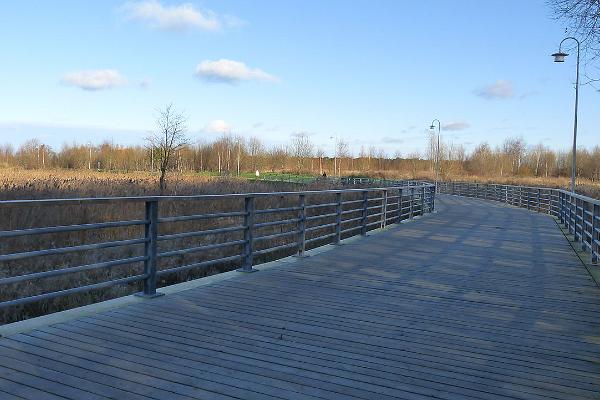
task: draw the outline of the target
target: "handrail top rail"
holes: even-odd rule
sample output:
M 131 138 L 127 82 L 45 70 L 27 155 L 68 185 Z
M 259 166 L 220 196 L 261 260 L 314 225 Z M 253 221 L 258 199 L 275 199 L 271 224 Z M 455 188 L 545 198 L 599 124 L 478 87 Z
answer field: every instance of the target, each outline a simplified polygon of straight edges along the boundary
M 239 193 L 191 195 L 159 196 L 128 196 L 106 197 L 47 199 L 0 200 L 0 207 L 14 207 L 32 205 L 46 206 L 61 205 L 71 205 L 94 204 L 125 202 L 171 201 L 198 200 L 208 199 L 231 198 L 261 197 L 280 196 L 278 197 L 303 195 L 330 194 L 371 191 L 377 191 L 406 188 L 417 188 L 434 187 L 434 184 L 422 183 L 421 184 L 412 186 L 393 186 L 369 188 L 347 189 L 335 189 L 300 191 L 274 192 L 261 192 Z
M 540 189 L 560 192 L 560 193 L 572 196 L 584 201 L 597 205 L 600 205 L 600 200 L 589 197 L 578 193 L 574 193 L 568 190 L 557 188 L 534 186 L 529 186 L 515 185 L 495 183 L 472 182 L 458 181 L 449 181 L 442 183 L 459 184 L 464 184 L 473 185 L 477 184 L 482 185 L 487 185 L 509 187 L 515 188 L 530 189 Z
M 579 199 L 593 204 L 598 205 L 600 206 L 600 200 L 583 195 L 582 194 L 574 193 L 570 191 L 562 189 L 554 189 L 562 193 Z

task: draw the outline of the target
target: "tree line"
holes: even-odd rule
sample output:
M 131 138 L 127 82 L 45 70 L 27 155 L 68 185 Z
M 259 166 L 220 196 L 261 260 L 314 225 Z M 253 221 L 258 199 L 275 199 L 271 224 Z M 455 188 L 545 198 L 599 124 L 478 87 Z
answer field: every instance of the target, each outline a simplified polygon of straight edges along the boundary
M 429 132 L 429 144 L 424 154 L 413 153 L 403 158 L 398 151 L 392 158 L 381 148 L 362 146 L 358 155 L 353 155 L 347 142 L 336 135 L 334 157 L 328 157 L 322 148 L 314 145 L 307 133 L 295 133 L 287 146 L 267 146 L 257 137 L 247 138 L 226 133 L 212 142 L 202 141 L 192 144 L 187 133 L 187 117 L 170 104 L 157 111 L 156 128 L 146 139 L 145 145 L 127 146 L 106 142 L 99 145 L 65 144 L 58 152 L 36 139 L 28 140 L 16 149 L 9 144 L 0 147 L 0 162 L 6 166 L 17 166 L 30 169 L 49 168 L 82 169 L 108 171 L 147 171 L 160 173 L 160 190 L 164 191 L 166 174 L 171 171 L 186 172 L 214 171 L 221 175 L 238 175 L 248 172 L 289 172 L 339 176 L 353 174 L 373 175 L 391 173 L 416 178 L 428 176 L 427 172 L 434 172 L 444 179 L 455 179 L 466 174 L 484 177 L 561 177 L 570 175 L 571 153 L 567 151 L 555 151 L 541 143 L 533 146 L 527 144 L 522 137 L 507 138 L 502 145 L 493 148 L 484 142 L 468 153 L 463 146 L 440 142 L 433 131 Z M 578 149 L 577 176 L 594 180 L 600 180 L 600 145 L 592 149 Z
M 66 144 L 56 150 L 36 139 L 29 140 L 16 148 L 9 144 L 0 145 L 0 166 L 33 169 L 51 168 L 84 169 L 107 171 L 150 171 L 159 172 L 162 167 L 169 171 L 188 172 L 212 171 L 221 175 L 237 175 L 243 173 L 259 171 L 285 172 L 335 175 L 388 173 L 395 172 L 416 178 L 434 170 L 438 153 L 435 146 L 431 146 L 422 154 L 414 153 L 403 156 L 399 154 L 389 155 L 382 148 L 362 147 L 358 154 L 352 154 L 346 141 L 338 140 L 334 157 L 326 155 L 325 151 L 312 143 L 309 135 L 300 133 L 292 136 L 288 145 L 267 146 L 257 137 L 248 138 L 229 134 L 224 134 L 214 141 L 185 144 L 173 150 L 169 160 L 160 155 L 160 147 L 146 145 L 126 146 L 107 141 L 97 145 L 85 144 Z M 528 145 L 522 137 L 510 137 L 502 145 L 493 147 L 484 142 L 468 153 L 463 146 L 442 143 L 439 153 L 440 174 L 444 179 L 464 175 L 475 175 L 485 177 L 570 177 L 571 151 L 555 151 L 542 144 Z M 600 145 L 591 149 L 579 148 L 577 156 L 577 176 L 595 181 L 600 180 Z

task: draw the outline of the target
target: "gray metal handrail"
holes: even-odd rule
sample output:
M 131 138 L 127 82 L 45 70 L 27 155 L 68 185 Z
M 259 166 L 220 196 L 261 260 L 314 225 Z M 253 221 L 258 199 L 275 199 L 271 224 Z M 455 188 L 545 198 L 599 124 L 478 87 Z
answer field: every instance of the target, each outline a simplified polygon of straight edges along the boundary
M 0 231 L 0 249 L 5 249 L 5 254 L 0 253 L 0 263 L 28 261 L 45 257 L 111 249 L 127 256 L 85 265 L 76 265 L 0 278 L 0 290 L 6 285 L 31 285 L 33 281 L 76 273 L 95 271 L 143 263 L 143 272 L 130 276 L 26 296 L 15 295 L 8 299 L 0 299 L 0 309 L 135 282 L 143 282 L 142 297 L 157 297 L 158 279 L 174 273 L 228 263 L 238 263 L 240 272 L 254 272 L 255 257 L 269 255 L 274 259 L 286 257 L 291 251 L 302 257 L 309 246 L 313 248 L 327 244 L 339 244 L 342 237 L 367 234 L 369 230 L 385 227 L 388 223 L 398 223 L 435 210 L 435 185 L 418 183 L 409 185 L 398 181 L 388 181 L 388 187 L 337 190 L 186 196 L 160 196 L 0 201 L 0 208 L 29 210 L 49 207 L 94 206 L 113 205 L 135 207 L 142 202 L 145 218 L 81 224 L 48 226 Z M 128 229 L 133 227 L 143 228 L 143 236 L 123 238 L 93 243 L 80 243 L 72 246 L 35 249 L 27 248 L 15 251 L 6 245 L 8 240 L 51 234 L 98 231 L 106 229 Z M 161 205 L 167 202 L 210 203 L 210 213 L 161 215 Z M 194 255 L 209 256 L 219 250 L 219 255 L 207 260 L 197 258 L 186 264 L 178 263 L 167 268 L 161 268 L 161 260 Z M 159 246 L 184 239 L 190 241 L 220 235 L 209 243 L 165 250 Z M 163 233 L 160 227 L 187 224 L 183 231 L 179 226 L 175 232 Z M 238 204 L 228 211 L 218 207 L 227 201 Z M 197 225 L 208 220 L 213 225 L 208 229 Z
M 574 237 L 575 242 L 581 243 L 581 249 L 590 252 L 591 263 L 597 263 L 600 256 L 600 200 L 595 199 L 565 190 L 540 187 L 492 184 L 461 182 L 439 182 L 437 190 L 439 193 L 478 198 L 503 202 L 507 204 L 551 215 L 557 218 Z

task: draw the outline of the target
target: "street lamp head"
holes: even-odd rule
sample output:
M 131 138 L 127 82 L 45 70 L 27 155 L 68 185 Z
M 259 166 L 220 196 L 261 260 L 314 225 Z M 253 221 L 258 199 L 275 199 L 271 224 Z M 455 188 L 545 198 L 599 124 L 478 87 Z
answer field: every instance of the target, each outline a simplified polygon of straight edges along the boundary
M 554 62 L 561 63 L 565 61 L 565 57 L 569 55 L 568 54 L 561 51 L 558 52 L 551 55 L 554 57 Z

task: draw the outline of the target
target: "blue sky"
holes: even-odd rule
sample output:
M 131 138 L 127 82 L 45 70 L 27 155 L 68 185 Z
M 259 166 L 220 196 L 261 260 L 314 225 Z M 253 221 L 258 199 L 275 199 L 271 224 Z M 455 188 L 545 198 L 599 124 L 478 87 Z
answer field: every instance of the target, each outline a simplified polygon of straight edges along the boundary
M 566 64 L 555 64 L 550 57 L 565 34 L 565 25 L 553 20 L 544 0 L 429 1 L 253 0 L 155 1 L 4 1 L 0 10 L 1 59 L 0 141 L 17 145 L 34 136 L 57 148 L 64 142 L 97 143 L 106 138 L 122 144 L 140 143 L 153 126 L 155 109 L 171 102 L 189 115 L 190 137 L 212 139 L 222 130 L 261 138 L 266 144 L 286 144 L 294 132 L 309 132 L 314 143 L 333 153 L 331 136 L 336 134 L 348 141 L 356 155 L 361 145 L 383 147 L 390 155 L 397 151 L 403 154 L 426 150 L 425 129 L 435 117 L 443 121 L 443 139 L 471 148 L 482 140 L 496 146 L 509 136 L 522 135 L 530 145 L 542 141 L 553 148 L 567 149 L 571 143 L 574 90 L 575 57 L 568 57 Z M 580 90 L 580 146 L 598 145 L 600 92 L 586 85 Z

